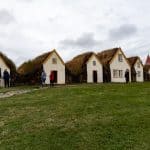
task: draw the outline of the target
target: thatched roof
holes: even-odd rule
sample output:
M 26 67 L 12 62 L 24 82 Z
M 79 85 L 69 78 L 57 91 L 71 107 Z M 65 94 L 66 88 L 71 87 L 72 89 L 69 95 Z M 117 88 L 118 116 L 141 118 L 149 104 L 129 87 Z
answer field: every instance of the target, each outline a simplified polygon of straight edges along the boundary
M 85 68 L 86 64 L 89 59 L 94 53 L 92 52 L 88 52 L 81 54 L 75 57 L 70 61 L 69 60 L 66 64 L 66 69 L 69 70 L 70 73 L 74 75 L 78 75 L 82 73 L 84 68 Z
M 23 63 L 17 70 L 18 73 L 23 74 L 27 74 L 37 71 L 39 69 L 41 69 L 44 62 L 49 56 L 52 52 L 55 52 L 53 51 L 55 50 L 51 51 L 43 54 L 37 57 L 32 60 L 30 60 L 26 62 Z
M 103 65 L 105 65 L 109 64 L 109 63 L 112 59 L 116 53 L 120 48 L 115 48 L 106 50 L 103 51 L 98 53 L 97 55 L 100 60 L 101 61 Z
M 150 65 L 145 65 L 144 67 L 144 71 L 148 72 L 150 69 Z
M 135 56 L 133 57 L 127 58 L 129 63 L 130 63 L 131 67 L 133 67 L 137 61 L 138 59 L 140 61 L 143 66 L 141 59 L 137 56 Z
M 4 60 L 5 64 L 9 67 L 11 72 L 14 73 L 12 72 L 16 72 L 16 67 L 13 61 L 6 56 L 6 55 L 1 52 L 0 53 L 0 57 Z

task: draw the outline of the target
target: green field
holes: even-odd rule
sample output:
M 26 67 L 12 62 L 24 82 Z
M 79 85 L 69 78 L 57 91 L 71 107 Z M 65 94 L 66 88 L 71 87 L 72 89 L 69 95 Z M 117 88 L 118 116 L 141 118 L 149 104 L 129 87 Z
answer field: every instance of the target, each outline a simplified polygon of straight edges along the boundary
M 150 150 L 150 83 L 145 83 L 143 84 L 112 84 L 90 85 L 80 85 L 73 87 L 64 87 L 48 89 L 45 89 L 26 94 L 4 99 L 0 99 L 0 150 L 49 150 L 122 150 L 126 149 L 141 150 Z

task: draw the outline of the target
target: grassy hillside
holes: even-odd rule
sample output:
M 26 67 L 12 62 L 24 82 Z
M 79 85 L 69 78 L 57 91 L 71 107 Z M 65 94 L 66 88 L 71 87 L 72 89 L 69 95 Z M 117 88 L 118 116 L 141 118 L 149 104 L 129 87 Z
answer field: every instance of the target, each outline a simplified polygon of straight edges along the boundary
M 123 150 L 123 149 L 146 150 L 150 149 L 150 83 L 146 83 L 142 84 L 113 84 L 91 85 L 84 85 L 73 87 L 67 87 L 48 89 L 37 91 L 30 93 L 1 100 L 0 101 L 0 150 L 11 149 L 20 150 L 24 149 L 28 150 L 32 149 L 39 150 L 97 150 L 103 149 L 106 150 L 114 150 L 118 149 Z

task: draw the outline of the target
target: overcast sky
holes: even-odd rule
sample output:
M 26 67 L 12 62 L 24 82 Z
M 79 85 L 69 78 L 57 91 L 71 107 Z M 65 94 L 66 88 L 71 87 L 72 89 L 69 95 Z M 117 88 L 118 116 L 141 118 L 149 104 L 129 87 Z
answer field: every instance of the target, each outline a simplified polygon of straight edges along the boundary
M 9 0 L 1 0 L 0 5 L 0 50 L 12 59 L 18 66 L 26 60 L 31 59 L 38 55 L 55 48 L 64 60 L 67 61 L 76 55 L 86 51 L 93 51 L 98 52 L 105 49 L 116 47 L 121 47 L 127 56 L 138 55 L 144 60 L 150 50 L 150 0 L 77 0 Z

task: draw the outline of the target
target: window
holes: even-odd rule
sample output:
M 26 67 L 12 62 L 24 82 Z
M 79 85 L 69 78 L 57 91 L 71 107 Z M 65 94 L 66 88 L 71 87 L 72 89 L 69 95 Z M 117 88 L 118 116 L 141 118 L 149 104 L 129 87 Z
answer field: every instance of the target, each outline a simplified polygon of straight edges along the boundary
M 140 68 L 140 62 L 138 62 L 137 65 L 138 68 Z
M 116 78 L 118 77 L 118 73 L 117 70 L 113 70 L 113 77 Z
M 137 71 L 137 77 L 141 77 L 141 72 L 139 71 Z
M 56 58 L 52 58 L 52 64 L 57 64 L 57 59 Z
M 113 70 L 113 77 L 116 78 L 123 78 L 123 70 Z
M 123 70 L 119 70 L 119 78 L 122 78 L 123 76 Z
M 118 57 L 119 62 L 123 62 L 123 55 L 121 54 L 119 54 Z
M 96 66 L 96 61 L 93 61 L 93 66 Z

